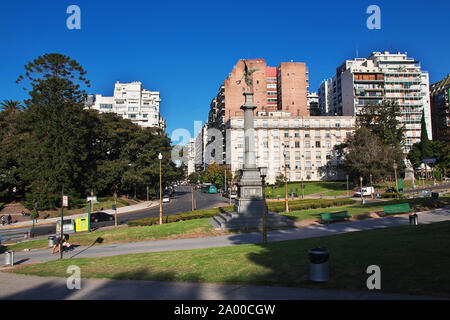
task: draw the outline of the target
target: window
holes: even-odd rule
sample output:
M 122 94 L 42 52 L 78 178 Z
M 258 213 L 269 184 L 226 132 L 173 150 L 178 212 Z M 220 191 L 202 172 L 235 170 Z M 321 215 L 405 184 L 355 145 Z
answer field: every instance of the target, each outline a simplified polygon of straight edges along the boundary
M 294 126 L 295 128 L 299 128 L 300 124 L 299 126 L 299 120 L 294 120 Z
M 310 126 L 309 120 L 304 120 L 304 126 L 305 128 L 309 128 Z
M 285 151 L 284 154 L 284 155 L 287 161 L 288 160 L 290 159 L 290 152 L 289 151 Z
M 321 142 L 320 141 L 316 141 L 315 144 L 316 148 L 320 148 L 321 146 Z
M 138 107 L 128 107 L 128 111 L 138 111 Z
M 287 138 L 289 137 L 289 131 L 285 131 L 284 133 L 284 137 Z
M 330 120 L 325 120 L 325 127 L 329 128 L 330 126 Z
M 310 141 L 305 141 L 305 148 L 310 148 Z
M 311 158 L 311 152 L 310 151 L 306 151 L 305 154 L 305 158 L 308 160 L 312 159 Z
M 319 151 L 317 152 L 316 153 L 316 159 L 321 159 L 321 152 Z
M 300 133 L 299 132 L 295 132 L 294 135 L 295 138 L 299 138 L 300 137 Z
M 100 109 L 112 109 L 112 104 L 100 104 Z
M 338 130 L 336 130 L 335 134 L 337 138 L 340 138 L 341 136 L 341 132 Z
M 338 128 L 340 127 L 340 122 L 338 121 L 335 122 L 335 127 Z
M 284 126 L 285 128 L 289 127 L 289 121 L 288 120 L 284 120 Z
M 274 120 L 273 123 L 274 128 L 277 128 L 278 126 L 278 120 Z
M 310 168 L 311 170 L 311 162 L 310 161 L 306 161 L 305 166 L 305 168 L 309 170 Z
M 326 138 L 330 138 L 330 131 L 326 131 L 326 135 L 325 133 Z
M 295 153 L 295 160 L 300 160 L 300 153 L 301 152 L 297 151 Z
M 310 132 L 309 131 L 305 131 L 305 138 L 310 138 Z
M 148 116 L 148 114 L 143 114 L 143 118 L 147 118 Z
M 295 141 L 295 148 L 300 148 L 300 142 L 299 141 Z
M 300 170 L 301 168 L 300 162 L 298 161 L 296 161 L 295 164 L 295 168 L 296 170 Z
M 320 127 L 320 120 L 315 120 L 315 124 L 314 124 L 316 128 L 319 127 Z
M 321 131 L 317 130 L 315 132 L 315 138 L 320 138 L 321 136 L 320 132 Z
M 263 122 L 263 128 L 268 128 L 268 122 L 269 121 L 265 120 Z

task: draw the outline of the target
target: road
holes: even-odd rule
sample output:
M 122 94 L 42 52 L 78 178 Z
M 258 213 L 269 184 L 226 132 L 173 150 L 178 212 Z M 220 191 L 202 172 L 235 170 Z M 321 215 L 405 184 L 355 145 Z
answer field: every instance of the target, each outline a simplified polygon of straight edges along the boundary
M 163 203 L 163 216 L 178 214 L 177 213 L 182 212 L 191 211 L 192 207 L 192 198 L 190 186 L 180 186 L 175 188 L 175 192 L 169 203 Z M 196 210 L 205 209 L 214 207 L 222 203 L 228 203 L 229 199 L 225 198 L 220 194 L 209 194 L 203 193 L 199 190 L 194 190 L 194 197 L 196 205 Z M 118 214 L 117 218 L 119 225 L 128 223 L 128 221 L 152 217 L 159 217 L 159 206 L 127 213 Z M 35 227 L 34 234 L 37 237 L 55 234 L 56 227 L 54 223 Z M 28 227 L 23 228 L 16 228 L 8 230 L 2 230 L 0 234 L 2 235 L 4 240 L 3 243 L 12 235 L 24 234 L 31 229 Z M 94 229 L 114 225 L 114 221 L 92 223 L 91 226 Z

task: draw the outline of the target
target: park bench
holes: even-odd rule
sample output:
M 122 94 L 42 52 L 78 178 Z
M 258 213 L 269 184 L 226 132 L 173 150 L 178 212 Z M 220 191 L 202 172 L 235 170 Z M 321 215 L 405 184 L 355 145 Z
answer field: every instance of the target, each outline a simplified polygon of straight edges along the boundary
M 321 213 L 320 215 L 323 222 L 327 222 L 328 223 L 334 221 L 342 221 L 351 218 L 351 217 L 348 213 L 348 211 L 338 211 L 340 212 L 325 213 Z
M 383 209 L 386 214 L 406 213 L 411 212 L 412 212 L 412 210 L 409 204 L 410 203 L 401 203 L 403 204 L 399 204 L 387 205 L 383 206 Z

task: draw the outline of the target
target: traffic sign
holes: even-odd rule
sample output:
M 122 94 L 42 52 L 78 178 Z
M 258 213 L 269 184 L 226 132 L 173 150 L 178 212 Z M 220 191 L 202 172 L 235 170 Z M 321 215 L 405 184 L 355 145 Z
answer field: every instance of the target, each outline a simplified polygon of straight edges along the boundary
M 63 196 L 63 207 L 68 207 L 68 196 Z

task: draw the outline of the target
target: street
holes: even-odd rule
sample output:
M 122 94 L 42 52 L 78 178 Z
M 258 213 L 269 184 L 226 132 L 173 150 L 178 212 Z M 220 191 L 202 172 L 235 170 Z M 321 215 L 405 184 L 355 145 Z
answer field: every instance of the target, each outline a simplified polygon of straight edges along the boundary
M 191 211 L 192 207 L 192 198 L 190 186 L 179 186 L 175 188 L 175 192 L 169 203 L 163 203 L 163 216 L 172 215 L 182 212 Z M 220 194 L 209 194 L 203 193 L 199 190 L 194 190 L 194 197 L 196 205 L 196 210 L 205 209 L 214 207 L 222 203 L 225 205 L 229 203 L 229 199 L 225 198 Z M 159 206 L 127 213 L 117 214 L 118 225 L 126 224 L 129 221 L 145 218 L 154 217 L 159 217 Z M 25 239 L 25 235 L 30 229 L 30 227 L 23 227 L 0 231 L 0 234 L 3 238 L 3 243 L 7 243 L 4 241 L 13 235 L 16 240 Z M 56 228 L 55 222 L 50 224 L 41 225 L 34 227 L 34 236 L 36 237 L 55 234 Z M 92 229 L 95 229 L 107 226 L 113 226 L 115 221 L 106 221 L 104 222 L 91 223 Z

